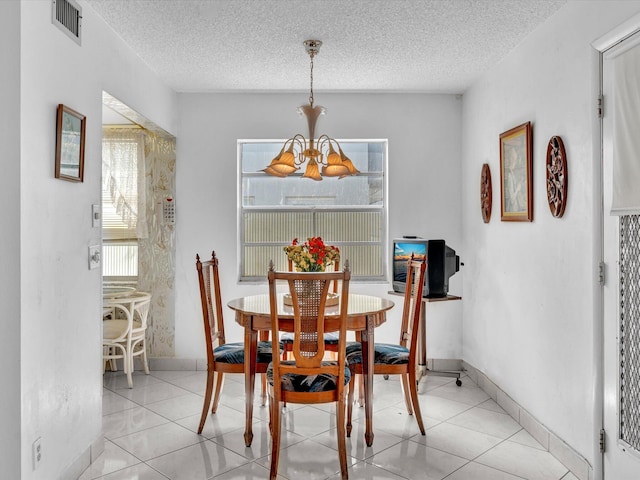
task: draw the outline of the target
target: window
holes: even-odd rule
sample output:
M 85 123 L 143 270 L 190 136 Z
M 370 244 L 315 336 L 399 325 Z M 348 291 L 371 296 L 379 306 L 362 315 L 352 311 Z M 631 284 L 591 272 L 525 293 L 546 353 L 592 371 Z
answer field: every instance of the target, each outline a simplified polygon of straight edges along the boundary
M 303 241 L 310 236 L 321 236 L 325 242 L 340 247 L 342 264 L 349 259 L 353 278 L 362 281 L 386 281 L 387 222 L 386 177 L 387 140 L 340 141 L 343 151 L 362 173 L 357 176 L 340 179 L 328 178 L 318 182 L 301 178 L 303 171 L 285 178 L 272 177 L 261 172 L 279 152 L 283 141 L 264 141 L 242 140 L 237 143 L 240 167 L 239 232 L 240 257 L 239 274 L 240 281 L 264 281 L 269 262 L 273 260 L 277 270 L 287 269 L 286 257 L 282 249 L 295 238 Z
M 102 173 L 103 177 L 102 200 L 103 278 L 109 281 L 136 281 L 138 273 L 138 238 L 145 238 L 147 234 L 146 230 L 144 194 L 144 137 L 141 129 L 123 128 L 105 128 L 103 132 Z

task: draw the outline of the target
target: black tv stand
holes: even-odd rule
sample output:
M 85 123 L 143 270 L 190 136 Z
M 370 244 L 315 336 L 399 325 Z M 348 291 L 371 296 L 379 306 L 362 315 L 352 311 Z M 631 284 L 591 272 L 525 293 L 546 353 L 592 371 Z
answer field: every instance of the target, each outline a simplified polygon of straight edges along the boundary
M 450 377 L 456 378 L 456 385 L 461 386 L 460 372 L 443 371 L 433 370 L 429 369 L 427 363 L 426 344 L 426 305 L 431 302 L 436 302 L 457 300 L 461 300 L 461 296 L 448 295 L 445 297 L 421 298 L 424 303 L 420 317 L 418 348 L 418 370 L 417 383 L 419 383 L 422 378 L 427 375 Z

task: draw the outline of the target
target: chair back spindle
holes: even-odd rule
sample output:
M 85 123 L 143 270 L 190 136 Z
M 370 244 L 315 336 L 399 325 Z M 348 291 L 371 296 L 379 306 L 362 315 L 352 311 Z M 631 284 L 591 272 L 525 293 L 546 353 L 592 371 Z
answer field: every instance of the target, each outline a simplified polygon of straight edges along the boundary
M 403 308 L 402 320 L 399 344 L 408 348 L 415 355 L 417 345 L 418 333 L 422 303 L 422 295 L 424 284 L 424 276 L 426 269 L 426 262 L 415 260 L 412 256 L 407 265 L 407 277 Z
M 198 274 L 202 305 L 205 335 L 205 339 L 207 344 L 207 353 L 209 364 L 213 361 L 213 351 L 216 346 L 225 344 L 223 310 L 220 289 L 220 283 L 218 267 L 218 258 L 213 250 L 211 260 L 201 263 L 199 255 L 196 255 L 196 265 Z

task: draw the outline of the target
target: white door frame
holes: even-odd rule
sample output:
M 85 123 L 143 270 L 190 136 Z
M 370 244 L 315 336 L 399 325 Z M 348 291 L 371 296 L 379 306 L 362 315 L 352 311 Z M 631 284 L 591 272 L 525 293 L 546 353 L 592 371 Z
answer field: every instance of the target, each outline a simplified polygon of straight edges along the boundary
M 595 438 L 599 437 L 599 430 L 604 427 L 604 397 L 605 393 L 604 368 L 604 319 L 603 284 L 596 286 L 594 294 L 594 354 L 596 378 L 594 384 L 594 418 Z M 595 169 L 594 188 L 594 212 L 598 212 L 594 225 L 594 252 L 597 268 L 601 265 L 605 267 L 603 263 L 604 253 L 604 213 L 603 190 L 603 133 L 602 118 L 593 115 L 593 152 Z M 592 44 L 592 88 L 595 113 L 601 106 L 598 102 L 603 93 L 603 53 L 631 36 L 640 30 L 640 14 L 637 14 L 596 40 Z M 595 480 L 604 480 L 604 458 L 597 445 L 594 454 L 594 463 L 593 468 Z M 601 275 L 614 274 L 615 268 L 609 266 L 607 270 L 602 270 Z M 609 441 L 608 448 L 615 448 Z

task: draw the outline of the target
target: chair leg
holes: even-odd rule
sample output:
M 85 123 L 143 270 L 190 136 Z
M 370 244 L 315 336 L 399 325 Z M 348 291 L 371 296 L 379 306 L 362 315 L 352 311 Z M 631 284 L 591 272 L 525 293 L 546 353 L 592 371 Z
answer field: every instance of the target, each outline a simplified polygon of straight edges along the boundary
M 146 349 L 146 343 L 144 340 L 141 345 L 143 351 L 142 352 L 142 358 L 144 370 L 146 375 L 150 374 L 149 366 L 148 365 L 148 361 Z
M 338 444 L 339 460 L 341 471 L 341 476 L 342 480 L 348 479 L 346 453 L 345 418 L 345 397 L 344 393 L 338 401 L 336 406 L 337 410 L 337 430 Z
M 270 476 L 270 480 L 277 480 L 280 446 L 280 432 L 281 428 L 280 409 L 279 401 L 275 401 L 275 398 L 270 408 L 271 414 L 271 430 L 272 436 L 271 455 Z
M 131 345 L 129 342 L 126 346 L 120 347 L 123 352 L 123 370 L 127 377 L 128 385 L 129 388 L 132 388 L 133 384 L 132 379 L 132 374 L 133 358 L 131 354 Z
M 215 372 L 209 369 L 207 373 L 207 378 L 203 408 L 201 416 L 200 422 L 197 433 L 201 434 L 205 423 L 211 402 L 211 401 Z
M 214 398 L 213 403 L 211 410 L 211 414 L 215 414 L 217 410 L 220 396 L 223 386 L 224 374 L 221 372 L 217 372 L 217 379 Z
M 412 405 L 411 407 L 412 402 L 410 388 L 408 384 L 409 380 L 408 378 L 408 374 L 401 374 L 402 385 L 404 396 L 406 408 L 409 415 L 413 415 Z
M 409 381 L 408 379 L 410 389 L 412 404 L 413 402 L 413 408 L 415 415 L 421 434 L 425 436 L 425 431 L 418 398 L 417 386 L 416 369 L 410 369 L 409 375 Z
M 110 368 L 112 372 L 116 372 L 117 370 L 117 363 L 116 359 L 111 359 L 109 360 L 110 366 Z M 110 348 L 110 354 L 112 351 L 110 346 Z M 113 354 L 115 354 L 114 352 Z
M 266 374 L 262 374 L 260 375 L 261 381 L 261 405 L 264 407 L 266 404 L 266 399 L 267 395 L 266 393 L 267 387 L 267 383 Z
M 364 407 L 365 403 L 364 384 L 364 380 L 363 375 L 359 375 L 358 379 L 359 389 L 359 405 L 360 407 Z
M 352 411 L 354 399 L 354 392 L 356 383 L 355 382 L 355 378 L 356 374 L 352 372 L 348 390 L 347 409 L 346 434 L 347 438 L 351 436 L 352 426 Z
M 128 353 L 129 363 L 130 367 L 129 371 L 133 374 L 135 370 L 134 359 L 135 358 L 134 353 L 134 345 L 132 344 L 129 349 L 127 353 Z
M 109 365 L 109 370 L 113 372 L 117 371 L 117 364 L 115 359 L 114 358 L 110 358 L 105 362 Z M 115 351 L 113 346 L 105 346 L 104 349 L 104 353 L 108 356 L 112 357 L 112 356 L 116 355 L 116 351 Z
M 106 368 L 107 364 L 110 364 L 110 360 L 108 359 L 104 359 L 109 355 L 109 351 L 108 347 L 104 346 L 103 347 L 103 375 L 106 371 Z
M 269 423 L 268 421 L 269 431 L 271 436 L 273 435 L 272 422 L 273 415 L 272 408 L 273 410 L 274 400 L 272 394 L 272 392 L 269 392 L 269 407 L 268 405 L 269 411 Z
M 132 375 L 134 371 L 134 358 L 131 351 L 127 351 L 127 360 L 129 364 L 127 375 L 128 380 L 129 384 L 129 388 L 132 388 Z

